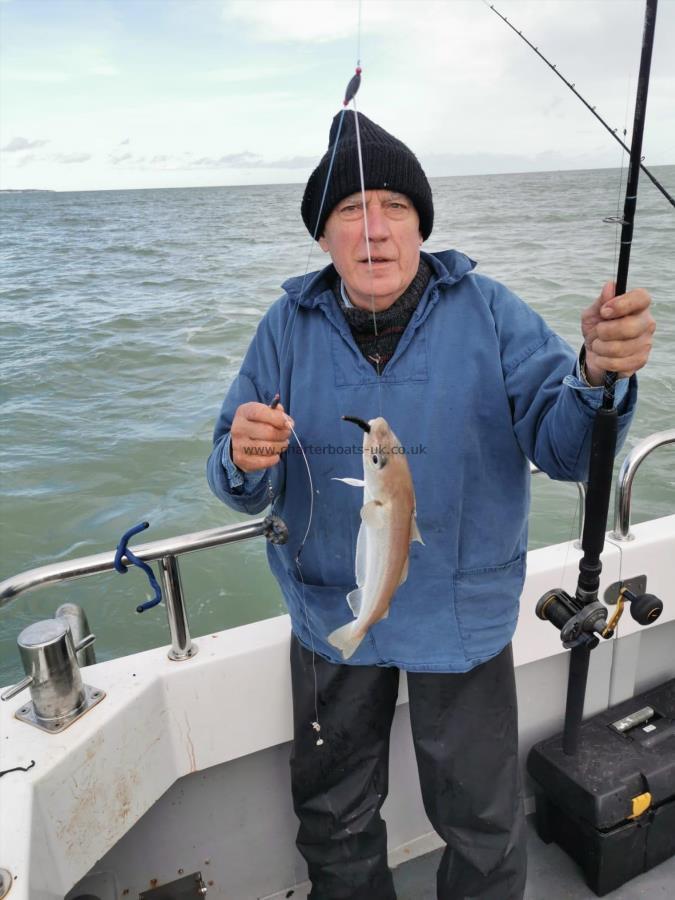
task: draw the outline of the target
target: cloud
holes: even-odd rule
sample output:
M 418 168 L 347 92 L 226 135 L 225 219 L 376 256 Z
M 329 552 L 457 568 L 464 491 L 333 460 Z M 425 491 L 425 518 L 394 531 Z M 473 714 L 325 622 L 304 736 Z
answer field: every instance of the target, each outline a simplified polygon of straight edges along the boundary
M 267 168 L 286 169 L 302 169 L 316 166 L 318 159 L 316 156 L 296 156 L 288 158 L 273 160 L 262 163 L 261 167 Z
M 217 158 L 211 157 L 201 157 L 193 161 L 190 166 L 212 168 L 225 166 L 238 167 L 253 167 L 257 166 L 261 158 L 258 154 L 252 153 L 248 151 L 244 151 L 239 153 L 223 155 Z
M 130 152 L 113 152 L 108 154 L 108 162 L 114 166 L 119 166 L 125 169 L 136 168 L 148 171 L 158 170 L 167 171 L 183 171 L 235 169 L 256 170 L 308 170 L 316 164 L 317 160 L 315 156 L 294 156 L 272 159 L 267 159 L 258 154 L 248 151 L 212 156 L 197 156 L 192 152 L 186 151 L 180 154 L 156 154 L 144 156 L 134 154 Z
M 16 158 L 15 165 L 21 167 L 37 162 L 49 162 L 63 164 L 74 164 L 86 162 L 92 158 L 92 154 L 81 152 L 63 152 L 47 154 L 36 154 L 30 151 Z M 33 150 L 50 142 L 46 140 L 37 140 L 31 141 L 20 137 L 12 139 L 2 150 L 6 152 Z
M 4 152 L 13 152 L 27 150 L 37 148 L 45 145 L 50 141 L 46 140 L 30 140 L 19 136 L 13 138 L 10 142 L 0 149 Z
M 238 153 L 229 154 L 218 157 L 203 157 L 184 163 L 184 168 L 218 168 L 227 167 L 231 168 L 266 169 L 303 169 L 316 164 L 316 158 L 312 156 L 297 156 L 281 159 L 267 160 L 257 154 L 246 151 Z
M 59 153 L 52 156 L 53 161 L 65 164 L 72 164 L 85 162 L 91 159 L 93 155 L 86 153 L 76 153 Z

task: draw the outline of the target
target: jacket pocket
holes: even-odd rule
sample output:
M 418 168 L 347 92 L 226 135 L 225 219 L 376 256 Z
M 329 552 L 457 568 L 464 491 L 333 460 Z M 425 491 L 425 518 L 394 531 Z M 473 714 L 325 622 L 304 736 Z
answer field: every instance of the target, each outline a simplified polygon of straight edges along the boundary
M 500 652 L 512 637 L 517 624 L 520 597 L 525 577 L 526 553 L 522 553 L 513 560 L 499 566 L 459 570 L 454 574 L 454 592 L 456 617 L 465 655 L 468 660 L 483 660 L 488 659 Z
M 331 336 L 331 349 L 334 371 L 335 384 L 336 388 L 353 387 L 376 387 L 381 384 L 416 383 L 426 383 L 429 379 L 427 359 L 427 344 L 426 329 L 418 327 L 412 347 L 408 347 L 402 355 L 396 358 L 394 367 L 387 363 L 380 377 L 372 365 L 363 356 L 355 357 L 355 351 L 350 345 L 345 346 L 345 340 L 335 329 Z

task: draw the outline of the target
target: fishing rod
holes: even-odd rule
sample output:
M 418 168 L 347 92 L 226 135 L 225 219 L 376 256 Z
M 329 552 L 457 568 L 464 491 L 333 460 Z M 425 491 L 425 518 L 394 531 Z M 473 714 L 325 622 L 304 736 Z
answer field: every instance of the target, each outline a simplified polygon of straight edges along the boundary
M 559 70 L 556 64 L 551 63 L 541 52 L 538 48 L 527 39 L 524 34 L 511 23 L 508 18 L 498 11 L 492 3 L 488 7 L 517 34 L 546 64 L 565 84 L 578 98 L 628 154 L 632 151 L 619 137 L 617 128 L 612 129 L 599 114 L 594 106 L 591 106 L 577 90 L 574 83 L 570 82 Z M 639 158 L 638 165 L 655 186 L 671 204 L 675 208 L 675 199 L 643 163 Z
M 579 564 L 579 574 L 575 597 L 560 589 L 549 590 L 538 602 L 536 610 L 538 616 L 551 622 L 560 630 L 563 645 L 571 650 L 563 741 L 563 750 L 566 755 L 576 754 L 583 711 L 591 650 L 599 644 L 598 635 L 604 638 L 612 637 L 626 601 L 631 602 L 631 614 L 635 620 L 644 625 L 654 621 L 661 614 L 664 605 L 656 596 L 648 594 L 636 596 L 624 587 L 620 592 L 616 611 L 608 623 L 607 608 L 598 599 L 602 563 L 600 558 L 604 545 L 617 435 L 618 412 L 614 404 L 615 372 L 605 372 L 602 406 L 597 410 L 592 435 L 588 487 L 585 508 L 585 521 L 582 539 L 583 556 Z M 629 167 L 622 224 L 621 240 L 615 297 L 625 294 L 632 239 L 655 27 L 657 0 L 646 0 L 646 6 Z

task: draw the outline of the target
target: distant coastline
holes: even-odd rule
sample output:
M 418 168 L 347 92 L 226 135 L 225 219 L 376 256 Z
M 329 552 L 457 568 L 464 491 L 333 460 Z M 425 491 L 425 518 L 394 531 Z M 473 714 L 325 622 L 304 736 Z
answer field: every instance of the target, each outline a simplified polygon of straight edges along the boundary
M 240 189 L 276 187 L 296 185 L 304 187 L 307 178 L 300 178 L 296 181 L 260 182 L 233 184 L 222 183 L 202 184 L 165 185 L 115 187 L 39 189 L 18 189 L 0 188 L 0 194 L 11 193 L 57 193 L 61 194 L 154 191 L 222 189 Z M 515 176 L 546 175 L 555 174 L 600 172 L 621 171 L 619 166 L 599 166 L 591 168 L 569 168 L 522 170 L 471 172 L 456 172 L 452 174 L 436 174 L 433 165 L 426 167 L 427 176 L 432 183 L 443 179 L 500 178 Z M 672 170 L 675 166 L 675 162 L 654 164 L 649 167 L 655 174 L 662 170 Z

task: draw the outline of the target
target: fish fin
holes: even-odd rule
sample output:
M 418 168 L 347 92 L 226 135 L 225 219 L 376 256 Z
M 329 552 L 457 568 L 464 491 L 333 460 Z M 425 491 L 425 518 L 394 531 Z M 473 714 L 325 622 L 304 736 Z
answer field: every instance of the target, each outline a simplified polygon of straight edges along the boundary
M 351 622 L 346 625 L 339 628 L 332 632 L 328 637 L 328 642 L 341 651 L 344 659 L 349 659 L 354 653 L 363 639 L 364 635 L 360 635 L 356 633 L 356 622 Z
M 362 523 L 358 533 L 356 547 L 355 566 L 356 582 L 359 587 L 363 587 L 366 581 L 367 567 L 367 550 L 368 546 L 367 539 L 367 528 Z
M 423 540 L 417 524 L 415 511 L 413 511 L 411 521 L 410 542 L 416 541 L 424 545 L 424 541 Z
M 348 477 L 342 478 L 333 477 L 331 480 L 341 481 L 351 486 L 360 487 L 365 487 L 365 482 L 366 481 Z
M 361 512 L 361 516 L 362 522 L 376 529 L 383 527 L 384 523 L 383 516 L 383 508 L 381 503 L 375 500 L 371 500 L 362 507 Z
M 398 584 L 400 585 L 404 583 L 408 577 L 409 565 L 409 559 L 407 556 L 402 570 L 400 579 Z M 387 612 L 388 614 L 388 609 Z
M 347 594 L 347 601 L 352 612 L 355 618 L 359 615 L 361 609 L 363 598 L 363 591 L 361 587 L 359 587 Z

